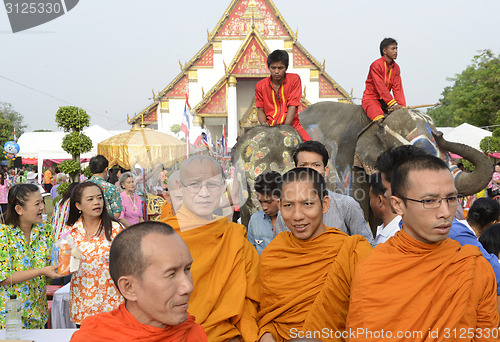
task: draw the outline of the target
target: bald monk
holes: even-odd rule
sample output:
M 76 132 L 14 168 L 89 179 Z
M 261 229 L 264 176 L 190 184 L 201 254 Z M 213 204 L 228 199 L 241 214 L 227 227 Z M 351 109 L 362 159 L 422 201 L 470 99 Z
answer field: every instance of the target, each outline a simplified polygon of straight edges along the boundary
M 452 176 L 445 163 L 439 158 L 428 155 L 411 157 L 394 168 L 391 179 L 391 203 L 396 213 L 402 216 L 402 229 L 384 243 L 377 246 L 370 255 L 358 265 L 353 280 L 351 292 L 351 303 L 347 320 L 347 330 L 356 334 L 349 334 L 349 341 L 395 340 L 404 341 L 497 341 L 499 318 L 497 310 L 495 276 L 492 268 L 476 246 L 462 245 L 448 237 L 459 198 Z M 384 336 L 379 335 L 383 328 Z
M 196 320 L 206 331 L 209 341 L 214 342 L 233 340 L 256 341 L 258 332 L 257 321 L 257 310 L 259 299 L 258 268 L 258 255 L 255 249 L 246 238 L 246 231 L 244 226 L 231 222 L 227 218 L 213 215 L 219 204 L 221 196 L 225 189 L 222 168 L 216 161 L 207 156 L 194 156 L 183 162 L 180 168 L 180 177 L 182 197 L 182 205 L 175 217 L 164 221 L 175 229 L 184 240 L 191 251 L 194 261 L 192 270 L 194 287 L 189 304 L 191 313 L 196 316 Z
M 117 236 L 111 245 L 109 261 L 110 274 L 116 286 L 125 299 L 125 304 L 120 305 L 116 310 L 91 316 L 83 321 L 80 330 L 74 333 L 71 340 L 76 342 L 123 341 L 140 341 L 144 342 L 177 341 L 202 342 L 207 340 L 204 330 L 187 311 L 189 298 L 193 288 L 191 270 L 192 258 L 186 244 L 172 228 L 164 223 L 148 221 L 131 226 Z
M 283 175 L 280 205 L 281 214 L 290 232 L 279 233 L 262 252 L 260 269 L 261 281 L 261 297 L 259 317 L 259 341 L 285 341 L 291 338 L 315 338 L 324 341 L 341 341 L 343 336 L 335 337 L 335 331 L 344 331 L 349 302 L 351 279 L 358 261 L 367 256 L 372 248 L 366 239 L 359 235 L 350 236 L 336 228 L 324 227 L 323 216 L 329 209 L 330 200 L 323 176 L 312 168 L 295 168 Z
M 162 221 L 167 218 L 175 216 L 175 212 L 179 210 L 182 203 L 182 198 L 180 180 L 180 172 L 176 171 L 171 174 L 168 180 L 167 189 L 168 195 L 166 200 L 163 204 L 161 208 L 160 221 Z

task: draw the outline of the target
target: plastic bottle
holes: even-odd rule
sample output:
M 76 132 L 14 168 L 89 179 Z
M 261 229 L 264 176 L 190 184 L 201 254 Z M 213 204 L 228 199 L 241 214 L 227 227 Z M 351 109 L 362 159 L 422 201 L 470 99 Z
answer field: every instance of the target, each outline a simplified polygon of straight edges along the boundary
M 9 300 L 7 301 L 5 306 L 6 310 L 5 331 L 5 339 L 20 340 L 21 338 L 21 327 L 22 321 L 21 323 L 20 301 L 16 295 L 11 295 Z

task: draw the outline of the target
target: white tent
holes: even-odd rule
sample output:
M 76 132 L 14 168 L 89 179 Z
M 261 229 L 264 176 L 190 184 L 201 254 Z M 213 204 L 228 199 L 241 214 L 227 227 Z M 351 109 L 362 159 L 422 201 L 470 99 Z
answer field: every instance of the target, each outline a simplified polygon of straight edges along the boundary
M 65 152 L 61 146 L 63 137 L 68 133 L 62 132 L 28 132 L 21 135 L 17 143 L 19 144 L 20 148 L 19 156 L 25 158 L 38 158 L 38 170 L 42 171 L 43 160 L 50 159 L 70 159 L 73 157 Z M 82 154 L 80 158 L 90 158 L 97 155 L 97 147 L 98 143 L 114 135 L 122 133 L 127 131 L 109 131 L 97 125 L 94 125 L 82 131 L 92 140 L 93 146 L 90 152 Z M 42 173 L 38 172 L 38 180 L 41 181 Z
M 448 141 L 461 143 L 472 147 L 480 151 L 480 143 L 483 138 L 488 136 L 492 136 L 492 132 L 477 127 L 466 123 L 464 123 L 446 132 L 445 131 L 443 137 Z

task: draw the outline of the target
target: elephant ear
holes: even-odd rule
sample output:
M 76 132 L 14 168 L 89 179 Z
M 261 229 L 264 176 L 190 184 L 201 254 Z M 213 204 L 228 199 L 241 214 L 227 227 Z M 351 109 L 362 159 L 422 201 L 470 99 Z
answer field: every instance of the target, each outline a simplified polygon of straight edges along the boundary
M 358 136 L 354 156 L 353 167 L 364 170 L 367 174 L 371 174 L 377 171 L 375 165 L 377 159 L 381 152 L 389 148 L 387 144 L 385 126 L 383 122 L 377 121 L 373 121 L 363 130 L 362 130 Z

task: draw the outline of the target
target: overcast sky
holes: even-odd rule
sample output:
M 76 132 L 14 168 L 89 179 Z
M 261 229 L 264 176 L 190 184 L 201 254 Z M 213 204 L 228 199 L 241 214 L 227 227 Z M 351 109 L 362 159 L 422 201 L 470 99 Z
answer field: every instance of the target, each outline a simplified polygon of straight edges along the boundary
M 231 0 L 204 1 L 200 0 L 81 0 L 75 8 L 63 16 L 43 25 L 18 33 L 12 34 L 5 8 L 0 6 L 0 101 L 11 103 L 16 111 L 23 115 L 29 131 L 37 129 L 57 129 L 54 119 L 58 107 L 71 104 L 84 108 L 91 116 L 91 123 L 100 125 L 107 129 L 128 129 L 125 115 L 137 113 L 151 103 L 152 90 L 161 91 L 179 72 L 179 59 L 185 64 L 206 42 L 208 29 L 212 32 Z M 383 37 L 393 37 L 399 41 L 398 63 L 402 70 L 403 83 L 408 106 L 437 102 L 445 86 L 452 85 L 445 79 L 463 71 L 479 49 L 492 49 L 497 55 L 500 50 L 500 0 L 439 0 L 401 1 L 273 0 L 288 24 L 295 31 L 298 27 L 298 40 L 319 62 L 326 60 L 326 70 L 348 93 L 353 89 L 355 97 L 361 98 L 369 64 L 379 57 L 378 46 Z

